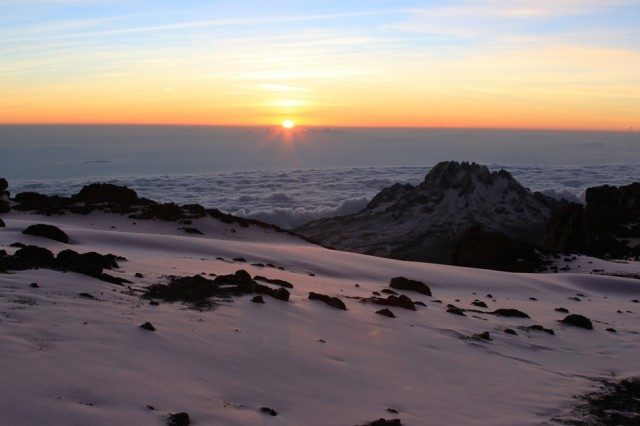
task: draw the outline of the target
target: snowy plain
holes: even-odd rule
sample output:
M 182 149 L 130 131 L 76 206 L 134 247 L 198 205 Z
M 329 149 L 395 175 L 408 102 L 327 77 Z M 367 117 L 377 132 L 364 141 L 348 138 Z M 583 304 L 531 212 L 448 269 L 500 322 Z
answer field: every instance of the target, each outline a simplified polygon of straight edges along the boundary
M 323 249 L 290 235 L 254 227 L 244 228 L 204 218 L 193 223 L 205 236 L 186 235 L 173 223 L 131 220 L 118 215 L 98 214 L 45 217 L 13 212 L 2 216 L 8 227 L 0 229 L 0 248 L 13 252 L 9 244 L 19 242 L 47 247 L 55 253 L 64 249 L 118 254 L 127 258 L 113 274 L 132 280 L 131 290 L 82 275 L 41 269 L 0 275 L 0 376 L 2 380 L 1 416 L 4 424 L 99 425 L 165 425 L 168 413 L 187 411 L 195 425 L 358 425 L 380 418 L 400 418 L 405 425 L 459 424 L 520 425 L 548 424 L 555 417 L 570 416 L 575 396 L 592 390 L 597 380 L 640 376 L 640 305 L 631 301 L 640 298 L 640 280 L 588 274 L 588 270 L 556 274 L 516 274 L 432 264 L 407 262 Z M 289 303 L 265 297 L 266 305 L 251 303 L 249 296 L 222 303 L 212 311 L 194 311 L 179 303 L 152 306 L 138 295 L 146 285 L 167 282 L 167 275 L 228 274 L 241 269 L 294 284 Z M 396 319 L 374 314 L 381 307 L 349 297 L 366 297 L 387 287 L 391 277 L 402 276 L 427 282 L 434 296 L 400 292 L 427 305 L 412 311 L 391 307 Z M 486 302 L 489 308 L 518 308 L 531 316 L 531 320 L 468 312 L 464 317 L 445 312 L 448 303 L 467 309 L 475 299 Z M 31 223 L 57 224 L 71 237 L 68 245 L 20 233 Z M 594 331 L 559 325 L 559 306 L 593 319 Z M 312 291 L 340 297 L 348 306 L 345 312 L 306 298 Z M 519 329 L 535 323 L 554 330 L 556 335 Z M 256 262 L 276 264 L 286 270 L 251 266 Z M 153 333 L 138 327 L 148 320 L 158 329 Z M 491 342 L 470 337 L 489 330 Z M 258 410 L 266 405 L 279 413 L 270 417 Z M 95 301 L 77 296 L 82 291 L 94 295 Z M 505 334 L 505 328 L 516 329 L 517 335 Z M 231 261 L 241 255 L 247 262 Z M 626 271 L 637 267 L 626 263 Z

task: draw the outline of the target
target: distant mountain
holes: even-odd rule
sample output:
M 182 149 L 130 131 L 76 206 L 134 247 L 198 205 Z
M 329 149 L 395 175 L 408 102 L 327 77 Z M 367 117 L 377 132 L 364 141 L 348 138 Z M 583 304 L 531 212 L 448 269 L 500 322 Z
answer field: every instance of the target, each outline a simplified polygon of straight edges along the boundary
M 461 234 L 472 227 L 480 227 L 483 231 L 500 232 L 511 238 L 539 244 L 544 237 L 547 223 L 552 214 L 561 207 L 561 203 L 538 192 L 532 192 L 520 184 L 505 170 L 492 172 L 485 166 L 474 163 L 448 161 L 437 164 L 419 185 L 397 184 L 384 189 L 371 200 L 365 209 L 356 214 L 313 221 L 296 229 L 301 234 L 323 244 L 337 249 L 405 260 L 451 263 L 451 255 L 456 242 Z

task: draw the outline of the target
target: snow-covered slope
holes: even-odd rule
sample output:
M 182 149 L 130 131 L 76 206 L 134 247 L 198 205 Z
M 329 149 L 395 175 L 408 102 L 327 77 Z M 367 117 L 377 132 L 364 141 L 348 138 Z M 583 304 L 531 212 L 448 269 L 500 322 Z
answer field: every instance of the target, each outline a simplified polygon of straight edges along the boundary
M 14 241 L 50 248 L 55 253 L 64 249 L 116 254 L 128 258 L 111 274 L 134 281 L 128 289 L 82 275 L 42 269 L 0 274 L 0 424 L 45 425 L 165 425 L 168 413 L 188 412 L 194 425 L 362 425 L 379 418 L 400 418 L 403 425 L 457 424 L 486 425 L 540 424 L 570 413 L 574 396 L 592 389 L 595 379 L 638 375 L 640 305 L 631 301 L 640 297 L 640 280 L 580 274 L 515 274 L 386 259 L 324 249 L 288 235 L 234 225 L 218 228 L 194 222 L 205 236 L 185 235 L 166 222 L 136 221 L 104 213 L 46 217 L 14 212 L 2 216 L 7 226 L 0 230 L 0 248 L 12 254 Z M 152 305 L 139 294 L 148 285 L 167 282 L 167 275 L 230 274 L 239 269 L 293 283 L 288 303 L 265 296 L 265 304 L 252 303 L 249 296 L 222 302 L 214 311 L 194 311 L 179 303 Z M 359 301 L 386 288 L 395 275 L 420 280 L 431 286 L 432 297 L 409 291 L 397 291 L 425 304 L 414 311 L 391 307 L 396 319 L 374 314 L 381 306 Z M 70 236 L 69 245 L 21 233 L 28 225 L 39 223 L 56 224 Z M 525 311 L 532 319 L 509 318 L 467 310 L 465 317 L 447 312 L 447 303 L 481 312 L 510 307 Z M 560 306 L 594 320 L 593 331 L 558 324 Z M 311 291 L 339 297 L 346 303 L 346 312 L 306 298 Z M 555 335 L 521 328 L 535 324 L 554 329 Z M 156 329 L 155 333 L 138 327 L 148 320 Z M 489 331 L 491 342 L 471 336 Z M 487 310 L 470 304 L 476 299 L 489 305 Z M 273 408 L 278 416 L 262 413 L 261 407 Z M 285 269 L 252 266 L 270 263 Z M 87 292 L 96 299 L 78 296 Z M 247 262 L 230 260 L 242 256 Z M 518 335 L 504 333 L 508 327 Z
M 506 171 L 490 172 L 488 168 L 474 163 L 460 163 L 451 161 L 438 163 L 427 175 L 424 182 L 416 186 L 397 184 L 382 191 L 361 212 L 351 215 L 319 220 L 299 227 L 296 231 L 327 246 L 349 251 L 401 259 L 450 263 L 454 244 L 460 234 L 475 225 L 480 225 L 483 230 L 501 232 L 512 238 L 539 243 L 544 236 L 547 221 L 558 205 L 556 201 L 539 193 L 532 193 L 521 185 Z

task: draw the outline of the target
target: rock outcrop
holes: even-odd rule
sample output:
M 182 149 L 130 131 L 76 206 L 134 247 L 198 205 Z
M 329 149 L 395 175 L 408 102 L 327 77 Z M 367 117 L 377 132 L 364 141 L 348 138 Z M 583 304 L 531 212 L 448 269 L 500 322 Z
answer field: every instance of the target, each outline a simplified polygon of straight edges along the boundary
M 640 237 L 640 183 L 634 183 L 630 185 L 618 187 L 608 185 L 590 188 L 586 192 L 585 205 L 571 203 L 565 206 L 553 216 L 549 222 L 543 245 L 550 250 L 584 254 L 597 257 L 619 258 L 640 257 L 640 245 L 632 241 Z
M 440 162 L 426 176 L 424 181 L 417 186 L 397 184 L 382 190 L 361 212 L 347 216 L 316 220 L 296 229 L 302 235 L 328 246 L 343 250 L 407 260 L 451 263 L 451 255 L 459 236 L 474 225 L 479 225 L 487 232 L 500 232 L 511 238 L 539 244 L 545 235 L 546 225 L 552 214 L 560 208 L 560 202 L 524 188 L 505 170 L 492 172 L 485 166 L 473 163 L 459 162 Z

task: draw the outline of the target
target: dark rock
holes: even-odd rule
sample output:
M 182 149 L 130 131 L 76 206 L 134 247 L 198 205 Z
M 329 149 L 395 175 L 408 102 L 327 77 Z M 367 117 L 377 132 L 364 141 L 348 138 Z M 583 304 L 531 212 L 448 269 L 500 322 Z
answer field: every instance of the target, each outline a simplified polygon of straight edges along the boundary
M 26 246 L 19 249 L 15 252 L 15 257 L 24 261 L 28 263 L 32 267 L 48 267 L 53 265 L 54 259 L 52 252 L 45 248 L 34 246 Z
M 159 306 L 159 302 L 153 300 L 149 302 L 149 305 L 154 306 Z
M 256 295 L 258 296 L 255 296 L 250 300 L 254 303 L 263 304 L 265 303 L 264 298 L 260 295 Z
M 16 242 L 11 244 L 10 243 L 10 247 L 15 248 L 22 248 L 26 247 L 26 245 L 22 243 L 18 242 Z
M 405 278 L 406 277 L 395 277 L 390 280 L 390 287 L 398 290 L 413 291 L 429 296 L 433 295 L 432 294 L 429 286 L 422 282 Z
M 78 296 L 82 298 L 90 299 L 91 300 L 95 300 L 95 297 L 89 293 L 83 292 L 84 293 L 79 293 Z
M 397 295 L 398 293 L 390 289 L 386 289 L 386 288 L 381 290 L 381 293 L 391 294 L 393 295 Z
M 393 414 L 398 414 L 398 411 L 395 409 L 391 408 L 387 408 L 386 411 Z
M 617 331 L 613 328 L 606 328 L 606 331 L 613 333 L 617 333 Z
M 205 234 L 196 228 L 190 227 L 182 227 L 184 228 L 180 228 L 185 232 L 191 234 L 203 235 Z
M 533 297 L 529 297 L 529 300 L 533 301 L 537 301 L 537 298 Z
M 490 333 L 487 331 L 480 333 L 473 336 L 474 339 L 481 340 L 491 341 L 493 339 L 490 337 Z
M 558 307 L 560 308 L 555 308 L 555 311 L 562 313 L 569 313 L 569 310 L 563 307 Z
M 487 304 L 485 302 L 477 300 L 476 300 L 472 302 L 472 305 L 483 308 L 488 308 Z
M 288 301 L 290 296 L 290 293 L 284 288 L 280 288 L 270 295 L 276 299 L 284 301 Z
M 39 284 L 34 282 L 35 283 L 31 283 L 30 286 L 30 287 L 35 288 L 40 288 Z
M 561 323 L 572 326 L 586 329 L 591 330 L 593 329 L 593 325 L 590 319 L 584 316 L 577 314 L 569 314 L 564 319 L 560 320 Z
M 143 274 L 139 273 L 135 273 L 134 277 L 135 276 L 137 278 L 144 278 Z
M 580 204 L 569 204 L 552 216 L 547 227 L 547 231 L 544 241 L 544 245 L 551 250 L 584 254 L 597 257 L 625 258 L 638 255 L 638 247 L 630 247 L 624 239 L 640 237 L 640 227 L 627 225 L 637 222 L 640 212 L 640 183 L 636 183 L 630 185 L 618 187 L 606 185 L 587 189 L 584 206 Z
M 453 314 L 462 316 L 466 316 L 463 309 L 460 308 L 450 304 L 446 306 L 448 307 L 447 308 L 446 312 Z
M 400 419 L 389 419 L 381 418 L 379 419 L 371 422 L 366 426 L 401 426 L 402 424 Z
M 0 218 L 0 228 L 5 228 L 6 226 L 4 221 Z M 1 210 L 0 213 L 2 213 Z
M 254 276 L 253 280 L 266 282 L 270 284 L 278 285 L 278 286 L 292 289 L 294 286 L 290 283 L 284 280 L 278 279 L 272 279 L 261 276 L 257 275 L 259 276 Z
M 377 314 L 385 316 L 391 318 L 395 318 L 395 316 L 393 313 L 393 312 L 386 308 L 374 312 Z
M 246 259 L 242 257 L 237 257 L 232 259 L 234 260 L 232 261 L 239 262 L 246 262 Z
M 330 306 L 342 310 L 347 310 L 346 306 L 342 300 L 337 297 L 333 297 L 326 295 L 313 292 L 310 292 L 308 296 L 308 300 L 317 300 L 321 301 Z
M 515 330 L 508 328 L 507 327 L 504 331 L 506 334 L 517 335 L 517 332 Z
M 4 178 L 0 178 L 0 192 L 6 191 L 8 188 L 8 181 Z
M 271 416 L 277 416 L 277 412 L 273 409 L 269 407 L 261 407 L 260 410 L 263 413 L 267 414 Z
M 55 226 L 44 224 L 35 224 L 37 225 L 32 225 L 25 229 L 22 233 L 24 234 L 38 236 L 56 241 L 63 243 L 69 243 L 69 238 L 67 234 L 59 228 Z
M 149 322 L 146 322 L 139 326 L 139 327 L 146 330 L 151 331 L 156 331 L 155 327 Z
M 185 412 L 182 412 L 174 414 L 170 414 L 167 421 L 168 426 L 189 426 L 191 423 L 189 415 Z
M 415 311 L 415 305 L 413 301 L 408 297 L 404 295 L 397 296 L 391 295 L 386 298 L 378 297 L 374 297 L 363 299 L 363 302 L 368 302 L 384 306 L 398 307 Z
M 523 312 L 519 310 L 515 309 L 508 309 L 502 308 L 494 311 L 493 314 L 503 317 L 509 317 L 526 318 L 530 318 L 530 316 Z
M 138 201 L 137 193 L 133 190 L 123 186 L 101 183 L 94 183 L 83 187 L 79 192 L 71 198 L 75 202 L 83 202 L 91 204 L 113 203 L 122 205 L 123 204 L 127 205 Z
M 424 302 L 420 301 L 414 301 L 414 303 L 413 301 L 414 305 L 418 305 L 421 306 L 426 307 L 426 304 Z
M 555 335 L 555 332 L 551 329 L 546 328 L 541 325 L 536 325 L 538 324 L 527 327 L 523 328 L 527 331 L 542 331 L 552 335 Z
M 462 234 L 456 244 L 452 256 L 452 264 L 459 266 L 514 272 L 526 272 L 530 273 L 544 271 L 547 263 L 542 253 L 544 250 L 531 243 L 515 240 L 502 233 L 482 231 L 480 227 L 476 226 L 471 228 Z

